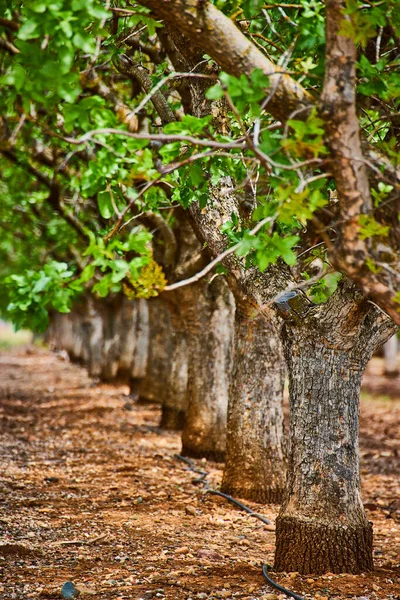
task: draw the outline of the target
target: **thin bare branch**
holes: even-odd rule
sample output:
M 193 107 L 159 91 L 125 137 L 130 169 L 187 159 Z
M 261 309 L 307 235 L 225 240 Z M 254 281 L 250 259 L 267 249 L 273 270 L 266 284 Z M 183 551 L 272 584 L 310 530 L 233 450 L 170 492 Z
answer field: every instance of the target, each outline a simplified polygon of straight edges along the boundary
M 193 276 L 184 280 L 165 286 L 164 291 L 170 291 L 189 285 L 198 281 L 201 279 L 228 256 L 236 252 L 241 246 L 242 242 L 240 241 L 226 250 L 215 258 L 202 270 Z M 265 225 L 274 221 L 276 217 L 268 217 L 259 222 L 249 233 L 250 235 L 254 235 Z

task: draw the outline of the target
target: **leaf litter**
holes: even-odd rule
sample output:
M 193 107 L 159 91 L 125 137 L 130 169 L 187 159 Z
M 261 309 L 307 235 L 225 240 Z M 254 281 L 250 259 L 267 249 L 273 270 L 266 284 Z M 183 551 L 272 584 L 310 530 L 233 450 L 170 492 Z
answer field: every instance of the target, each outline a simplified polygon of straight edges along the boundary
M 221 498 L 205 494 L 201 487 L 192 485 L 193 474 L 173 457 L 180 452 L 180 433 L 157 430 L 161 409 L 155 404 L 135 404 L 129 401 L 127 386 L 94 383 L 83 369 L 44 349 L 20 348 L 0 354 L 0 416 L 1 420 L 0 475 L 0 598 L 6 600 L 54 600 L 65 597 L 96 598 L 104 600 L 147 600 L 154 598 L 177 600 L 208 600 L 222 598 L 249 600 L 275 600 L 285 598 L 266 586 L 261 570 L 262 562 L 273 564 L 275 527 L 278 505 L 246 504 L 272 521 L 270 527 L 241 512 Z M 400 381 L 390 381 L 390 392 L 395 398 L 362 394 L 360 454 L 364 501 L 367 513 L 374 526 L 375 572 L 358 575 L 301 576 L 297 573 L 273 574 L 280 584 L 308 598 L 323 599 L 394 600 L 400 598 Z M 208 482 L 217 489 L 222 477 L 222 465 L 203 460 L 196 463 L 209 473 Z M 376 362 L 366 376 L 366 390 L 369 377 L 382 395 L 384 381 Z

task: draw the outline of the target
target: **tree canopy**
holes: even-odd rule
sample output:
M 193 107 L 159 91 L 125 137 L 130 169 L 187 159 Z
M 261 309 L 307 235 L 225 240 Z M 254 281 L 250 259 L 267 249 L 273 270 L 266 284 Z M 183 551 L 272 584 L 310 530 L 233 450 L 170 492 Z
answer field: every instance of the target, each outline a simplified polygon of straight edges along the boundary
M 258 303 L 272 303 L 281 292 L 301 287 L 314 303 L 324 302 L 334 292 L 340 278 L 347 275 L 368 298 L 400 325 L 399 259 L 400 9 L 399 0 L 366 1 L 300 0 L 294 3 L 230 0 L 144 0 L 126 3 L 72 0 L 33 0 L 26 2 L 2 0 L 0 25 L 1 135 L 0 142 L 1 195 L 0 242 L 2 296 L 0 310 L 19 327 L 46 328 L 49 309 L 68 312 L 75 297 L 89 290 L 102 297 L 121 290 L 130 297 L 150 297 L 169 287 L 176 206 L 185 208 L 214 257 L 223 252 L 218 270 L 255 269 L 271 279 L 270 293 Z

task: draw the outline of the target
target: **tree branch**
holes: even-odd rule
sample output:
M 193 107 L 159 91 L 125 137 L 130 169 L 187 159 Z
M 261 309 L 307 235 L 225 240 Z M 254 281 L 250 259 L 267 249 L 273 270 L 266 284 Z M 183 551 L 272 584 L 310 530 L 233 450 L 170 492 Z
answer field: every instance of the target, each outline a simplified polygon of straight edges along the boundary
M 268 105 L 268 110 L 277 120 L 286 120 L 292 112 L 302 106 L 311 108 L 315 103 L 314 99 L 304 88 L 288 75 L 282 73 L 282 68 L 276 65 L 265 56 L 252 42 L 247 39 L 231 20 L 209 2 L 201 2 L 195 0 L 140 0 L 140 4 L 151 9 L 156 16 L 163 19 L 187 35 L 189 39 L 215 59 L 223 70 L 237 77 L 243 73 L 249 76 L 257 68 L 261 69 L 264 73 L 270 76 L 271 87 L 275 92 Z
M 163 291 L 170 291 L 189 285 L 198 281 L 211 271 L 219 264 L 224 261 L 224 259 L 233 254 L 239 249 L 242 243 L 241 240 L 217 256 L 203 269 L 190 278 L 165 286 Z M 249 235 L 254 235 L 266 224 L 274 221 L 276 217 L 267 217 L 260 221 L 249 233 Z
M 147 94 L 152 90 L 152 83 L 150 78 L 144 69 L 139 66 L 135 66 L 131 59 L 126 55 L 120 55 L 115 62 L 115 65 L 118 70 L 130 78 L 137 81 L 142 88 Z M 164 95 L 160 91 L 152 92 L 151 100 L 160 117 L 163 124 L 166 124 L 176 120 L 174 114 L 170 108 Z
M 367 265 L 368 261 L 375 262 L 373 243 L 370 237 L 365 240 L 361 234 L 360 215 L 373 213 L 373 208 L 366 165 L 362 152 L 360 130 L 356 109 L 356 47 L 352 38 L 340 34 L 343 20 L 351 18 L 345 15 L 346 4 L 344 0 L 328 0 L 326 4 L 326 26 L 327 30 L 325 79 L 322 93 L 320 114 L 325 119 L 326 142 L 330 151 L 330 167 L 335 179 L 342 222 L 339 234 L 339 243 L 329 257 L 332 263 L 359 285 L 365 294 L 373 299 L 388 312 L 396 323 L 400 324 L 399 304 L 395 302 L 393 290 L 396 289 L 389 274 L 384 271 L 373 273 Z

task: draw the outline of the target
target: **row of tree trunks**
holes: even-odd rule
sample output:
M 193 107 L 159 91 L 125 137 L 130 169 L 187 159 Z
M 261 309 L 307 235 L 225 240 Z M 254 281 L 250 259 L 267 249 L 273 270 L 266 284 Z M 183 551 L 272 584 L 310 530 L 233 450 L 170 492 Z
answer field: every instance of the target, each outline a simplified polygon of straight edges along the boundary
M 66 349 L 73 359 L 87 365 L 91 375 L 110 381 L 119 378 L 130 382 L 132 396 L 141 401 L 158 402 L 162 404 L 161 428 L 182 430 L 182 453 L 187 456 L 226 460 L 223 489 L 240 497 L 263 502 L 280 502 L 284 487 L 285 471 L 282 400 L 284 371 L 281 345 L 272 324 L 252 308 L 235 289 L 236 304 L 224 278 L 219 276 L 147 301 L 129 301 L 122 297 L 99 301 L 90 298 L 77 305 L 72 313 L 65 315 L 55 314 L 47 337 L 54 347 Z
M 69 355 L 71 360 L 84 364 L 87 368 L 90 375 L 108 381 L 119 379 L 128 380 L 132 378 L 144 378 L 147 361 L 148 327 L 148 305 L 144 300 L 130 301 L 123 297 L 117 296 L 106 300 L 96 300 L 90 297 L 84 298 L 74 306 L 73 310 L 67 314 L 54 313 L 47 334 L 47 342 L 56 349 L 65 350 Z

